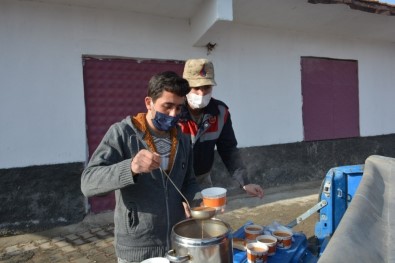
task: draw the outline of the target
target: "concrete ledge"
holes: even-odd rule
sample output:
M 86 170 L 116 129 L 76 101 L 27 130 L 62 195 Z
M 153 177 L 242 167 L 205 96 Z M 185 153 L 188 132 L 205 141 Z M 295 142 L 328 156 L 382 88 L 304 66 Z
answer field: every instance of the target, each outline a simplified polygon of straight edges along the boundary
M 265 188 L 287 185 L 314 180 L 322 180 L 329 169 L 341 166 L 362 164 L 370 155 L 379 155 L 395 158 L 395 134 L 388 135 L 331 140 L 308 142 L 302 142 L 253 147 L 241 148 L 242 157 L 246 165 L 251 182 L 260 184 Z M 237 187 L 231 179 L 218 154 L 216 152 L 216 157 L 212 173 L 213 183 L 229 189 Z
M 1 187 L 0 196 L 0 236 L 4 236 L 9 235 L 40 231 L 58 226 L 69 225 L 81 221 L 85 215 L 85 198 L 80 189 L 81 174 L 83 169 L 84 163 L 69 163 L 65 164 L 46 165 L 7 169 L 0 169 L 0 183 Z

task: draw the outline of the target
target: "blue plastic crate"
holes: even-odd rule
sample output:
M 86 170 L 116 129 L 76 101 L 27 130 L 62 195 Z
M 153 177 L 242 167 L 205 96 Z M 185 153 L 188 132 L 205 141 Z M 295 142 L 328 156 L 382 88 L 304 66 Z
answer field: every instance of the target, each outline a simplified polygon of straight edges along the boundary
M 294 233 L 293 238 L 293 242 L 291 248 L 287 249 L 277 249 L 275 255 L 269 256 L 267 262 L 270 263 L 298 263 L 296 262 L 303 263 L 301 262 L 309 263 L 313 263 L 317 262 L 317 258 L 313 255 L 310 252 L 307 248 L 307 241 L 306 236 L 302 233 Z M 242 251 L 235 249 L 233 251 L 233 263 L 242 263 L 247 262 L 247 256 L 245 251 Z M 241 238 L 245 239 L 244 226 L 248 225 L 253 224 L 250 220 L 247 223 L 233 233 L 233 237 Z
M 347 166 L 336 167 L 329 170 L 324 179 L 322 185 L 319 195 L 319 201 L 326 200 L 328 204 L 319 211 L 319 220 L 315 226 L 315 236 L 317 237 L 320 248 L 320 254 L 322 253 L 341 220 L 346 210 L 353 198 L 356 192 L 362 178 L 364 165 L 353 165 Z

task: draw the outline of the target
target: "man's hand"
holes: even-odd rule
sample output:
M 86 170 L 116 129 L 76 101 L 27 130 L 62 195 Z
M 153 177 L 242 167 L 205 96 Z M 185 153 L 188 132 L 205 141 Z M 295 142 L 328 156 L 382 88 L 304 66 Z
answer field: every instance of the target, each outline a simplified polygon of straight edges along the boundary
M 191 218 L 191 214 L 188 206 L 186 202 L 182 202 L 185 212 L 186 218 Z
M 248 194 L 252 196 L 256 196 L 260 198 L 262 198 L 264 195 L 263 189 L 258 185 L 254 184 L 247 184 L 249 185 L 245 185 L 243 188 L 247 193 Z
M 145 149 L 142 150 L 141 149 L 133 159 L 131 163 L 131 169 L 133 173 L 133 174 L 146 173 L 150 172 L 155 169 L 158 169 L 160 166 L 160 157 L 157 153 L 153 153 Z

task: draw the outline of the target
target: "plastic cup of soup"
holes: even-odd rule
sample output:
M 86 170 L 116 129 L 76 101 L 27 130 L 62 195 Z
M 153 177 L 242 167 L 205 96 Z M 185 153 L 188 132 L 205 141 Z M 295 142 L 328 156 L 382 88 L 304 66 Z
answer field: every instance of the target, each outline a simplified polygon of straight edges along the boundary
M 205 207 L 212 207 L 217 209 L 215 210 L 220 210 L 224 208 L 226 204 L 226 194 L 227 190 L 225 188 L 217 187 L 210 187 L 212 188 L 207 188 L 202 190 L 201 193 L 203 197 L 203 203 Z
M 263 263 L 267 262 L 268 250 L 270 249 L 265 244 L 257 242 L 251 242 L 253 243 L 248 243 L 246 247 L 247 253 L 247 259 L 248 263 Z
M 274 255 L 276 251 L 277 239 L 277 238 L 271 235 L 261 235 L 257 237 L 256 240 L 258 243 L 262 243 L 268 246 L 269 250 L 268 252 L 268 256 L 270 256 Z
M 263 230 L 263 226 L 254 224 L 250 225 L 248 225 L 244 227 L 245 237 L 247 243 L 256 242 L 256 238 L 262 234 Z
M 287 249 L 291 247 L 292 243 L 292 235 L 293 235 L 291 231 L 281 230 L 277 230 L 272 232 L 272 235 L 277 238 L 277 247 L 283 249 Z

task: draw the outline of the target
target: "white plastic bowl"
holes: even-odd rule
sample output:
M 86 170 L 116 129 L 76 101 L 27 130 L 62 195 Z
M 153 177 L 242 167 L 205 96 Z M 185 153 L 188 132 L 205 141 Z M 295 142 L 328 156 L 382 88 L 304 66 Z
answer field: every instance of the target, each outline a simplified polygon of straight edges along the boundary
M 226 194 L 227 190 L 225 188 L 217 187 L 210 187 L 212 188 L 207 188 L 202 190 L 201 193 L 203 197 L 212 198 L 220 198 L 226 196 Z

